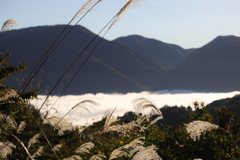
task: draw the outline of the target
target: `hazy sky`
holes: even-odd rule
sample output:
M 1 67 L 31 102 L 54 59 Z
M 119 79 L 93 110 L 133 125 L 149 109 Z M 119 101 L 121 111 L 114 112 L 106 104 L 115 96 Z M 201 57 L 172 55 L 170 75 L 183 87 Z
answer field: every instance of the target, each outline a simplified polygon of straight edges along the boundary
M 132 7 L 125 14 L 111 29 L 107 34 L 105 38 L 111 40 L 121 36 L 136 34 L 141 35 L 148 38 L 152 38 L 160 40 L 164 42 L 176 44 L 184 48 L 196 48 L 204 45 L 219 35 L 233 35 L 240 36 L 240 0 L 138 0 L 139 4 Z M 74 15 L 87 0 L 5 0 L 1 0 L 0 11 L 0 24 L 2 25 L 7 19 L 14 18 L 18 25 L 15 29 L 27 28 L 27 27 L 48 25 L 63 24 L 67 24 Z M 92 12 L 85 17 L 79 24 L 86 27 L 95 33 L 98 33 L 102 28 L 121 8 L 128 0 L 102 0 L 102 2 L 97 5 Z M 72 23 L 72 24 L 76 24 L 76 20 Z

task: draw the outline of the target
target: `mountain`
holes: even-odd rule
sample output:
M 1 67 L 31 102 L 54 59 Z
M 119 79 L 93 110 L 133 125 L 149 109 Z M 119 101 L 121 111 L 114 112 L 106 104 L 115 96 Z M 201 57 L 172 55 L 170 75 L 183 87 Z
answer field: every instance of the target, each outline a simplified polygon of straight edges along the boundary
M 65 33 L 73 29 L 57 48 L 55 46 L 52 48 L 56 48 L 49 58 L 38 73 L 36 82 L 41 79 L 42 90 L 41 93 L 44 93 L 55 85 L 64 73 L 67 73 L 57 88 L 60 89 L 55 91 L 55 93 L 60 92 L 61 88 L 67 85 L 70 79 L 76 72 L 81 65 L 85 63 L 83 67 L 64 94 L 98 93 L 96 92 L 137 92 L 145 90 L 154 90 L 157 86 L 157 82 L 162 80 L 166 75 L 167 71 L 163 66 L 152 59 L 139 53 L 133 49 L 113 41 L 109 41 L 102 39 L 100 44 L 96 49 L 95 47 L 100 38 L 90 31 L 81 26 L 77 26 L 72 29 L 72 25 L 66 29 Z M 47 26 L 35 27 L 5 32 L 0 32 L 0 52 L 5 53 L 12 51 L 12 55 L 10 59 L 10 63 L 17 64 L 20 62 L 25 62 L 29 64 L 29 70 L 21 74 L 25 79 L 30 72 L 52 44 L 57 37 L 65 27 L 64 25 L 58 25 L 56 26 Z M 66 71 L 71 64 L 80 55 L 80 57 L 73 66 L 71 70 Z M 84 61 L 92 51 L 94 50 L 93 54 L 86 63 Z M 86 47 L 92 41 L 95 36 L 96 40 L 83 52 Z M 10 83 L 14 83 L 16 87 L 16 82 L 7 82 Z M 22 79 L 18 78 L 18 82 Z
M 167 69 L 171 69 L 173 68 L 181 62 L 184 61 L 189 54 L 188 50 L 186 50 L 176 45 L 172 44 L 165 43 L 154 39 L 147 38 L 137 35 L 129 35 L 131 36 L 117 38 L 114 41 L 122 44 L 135 50 L 140 53 L 153 59 L 158 63 L 162 65 Z
M 171 70 L 168 77 L 166 81 L 171 88 L 183 89 L 187 89 L 207 91 L 230 91 L 239 90 L 240 88 L 239 81 L 240 83 L 240 62 L 239 64 L 240 56 L 240 37 L 232 36 L 219 36 L 204 46 L 200 48 L 195 50 L 187 59 Z
M 136 35 L 118 38 L 112 41 L 102 39 L 87 29 L 81 26 L 74 26 L 57 25 L 55 26 L 42 26 L 2 32 L 0 32 L 0 52 L 5 53 L 12 52 L 9 62 L 16 65 L 20 62 L 27 62 L 30 68 L 6 83 L 19 88 L 23 82 L 39 61 L 46 53 L 51 53 L 47 60 L 38 72 L 33 81 L 28 87 L 41 85 L 41 93 L 45 94 L 55 87 L 53 94 L 57 94 L 67 87 L 63 94 L 72 94 L 95 93 L 102 92 L 107 93 L 118 92 L 123 93 L 130 92 L 153 91 L 180 89 L 213 92 L 211 91 L 223 92 L 240 90 L 240 68 L 240 38 L 235 36 L 219 36 L 201 48 L 193 49 L 184 49 L 174 44 L 170 44 Z M 69 32 L 60 43 L 58 39 L 54 45 L 53 43 L 64 29 L 65 28 L 64 34 Z M 47 52 L 50 47 L 50 52 Z M 75 79 L 71 80 L 72 76 Z

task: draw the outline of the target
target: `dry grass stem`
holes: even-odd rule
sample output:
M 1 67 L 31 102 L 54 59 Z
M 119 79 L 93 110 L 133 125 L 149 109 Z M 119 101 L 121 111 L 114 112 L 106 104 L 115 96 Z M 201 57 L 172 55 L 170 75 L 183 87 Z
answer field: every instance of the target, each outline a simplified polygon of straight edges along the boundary
M 31 160 L 34 160 L 30 153 L 29 152 L 29 151 L 21 140 L 16 136 L 12 134 L 10 135 L 13 136 L 22 146 L 28 155 Z
M 110 125 L 116 121 L 116 120 L 113 119 L 112 116 L 114 112 L 116 109 L 116 107 L 112 112 L 107 115 L 104 127 L 104 130 L 106 130 Z

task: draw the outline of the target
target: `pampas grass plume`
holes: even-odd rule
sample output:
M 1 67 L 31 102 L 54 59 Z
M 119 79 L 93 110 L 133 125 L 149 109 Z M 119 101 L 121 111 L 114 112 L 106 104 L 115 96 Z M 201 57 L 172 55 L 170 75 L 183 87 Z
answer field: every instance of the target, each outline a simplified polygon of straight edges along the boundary
M 0 157 L 2 158 L 6 158 L 7 156 L 12 154 L 12 148 L 16 148 L 16 146 L 9 142 L 6 142 L 2 143 L 4 142 L 0 142 Z
M 108 158 L 104 155 L 93 155 L 92 158 L 91 156 L 89 160 L 100 160 Z
M 65 160 L 82 160 L 82 158 L 78 155 L 73 155 L 73 156 L 66 158 L 62 159 Z
M 201 135 L 206 133 L 206 132 L 214 129 L 218 129 L 219 127 L 219 126 L 208 122 L 197 120 L 185 125 L 186 127 L 186 129 L 190 136 L 194 141 L 199 140 L 199 139 Z
M 26 127 L 26 123 L 27 122 L 23 121 L 19 124 L 17 131 L 17 133 L 21 133 L 24 129 Z
M 136 148 L 135 152 L 137 152 L 137 154 L 135 154 L 135 156 L 131 159 L 134 160 L 162 160 L 162 159 L 157 153 L 155 150 L 157 149 L 156 146 L 152 145 L 153 146 L 145 147 L 147 148 L 143 147 Z
M 90 150 L 94 147 L 94 143 L 90 142 L 88 142 L 83 144 L 77 149 L 76 149 L 75 153 L 85 154 L 86 153 L 90 153 Z
M 37 134 L 35 135 L 30 139 L 28 143 L 28 148 L 27 146 L 28 150 L 30 148 L 32 144 L 39 143 L 38 137 L 39 139 L 40 135 L 41 134 Z
M 145 137 L 140 137 L 138 138 L 137 138 L 130 142 L 130 143 L 116 149 L 111 153 L 109 160 L 124 156 L 127 156 L 129 152 L 130 154 L 131 150 L 135 149 L 135 148 L 143 145 L 144 143 Z
M 33 154 L 32 158 L 34 158 L 35 160 L 36 157 L 41 156 L 41 155 L 43 152 L 44 147 L 42 146 L 40 146 L 37 151 Z
M 9 20 L 5 21 L 1 29 L 1 31 L 6 31 L 10 30 L 16 25 L 17 25 L 16 21 L 12 18 L 13 19 L 7 19 Z

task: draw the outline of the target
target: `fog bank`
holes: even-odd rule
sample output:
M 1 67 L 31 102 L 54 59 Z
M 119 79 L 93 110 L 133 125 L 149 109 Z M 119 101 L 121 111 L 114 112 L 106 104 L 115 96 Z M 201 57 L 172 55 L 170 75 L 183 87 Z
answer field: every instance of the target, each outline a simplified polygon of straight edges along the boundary
M 46 103 L 43 106 L 41 110 L 43 114 L 51 108 L 49 116 L 62 116 L 70 110 L 74 106 L 84 100 L 90 100 L 100 104 L 92 108 L 88 107 L 91 112 L 90 114 L 85 110 L 78 108 L 69 113 L 66 118 L 75 125 L 86 125 L 90 124 L 94 121 L 100 120 L 104 116 L 111 112 L 117 106 L 115 113 L 114 111 L 114 116 L 120 116 L 129 111 L 133 111 L 132 101 L 137 98 L 143 97 L 149 99 L 153 103 L 159 108 L 163 107 L 164 105 L 173 106 L 177 105 L 178 106 L 194 106 L 192 105 L 194 101 L 203 102 L 208 104 L 216 100 L 224 98 L 228 98 L 240 93 L 239 91 L 230 92 L 226 93 L 197 93 L 193 91 L 188 91 L 175 90 L 171 91 L 147 92 L 136 93 L 118 94 L 119 93 L 109 94 L 100 93 L 94 94 L 87 94 L 76 96 L 71 95 L 63 96 L 59 98 L 56 96 L 50 96 Z M 41 95 L 37 99 L 31 100 L 31 104 L 33 104 L 37 109 L 41 106 L 46 97 Z M 54 102 L 58 99 L 56 103 Z

